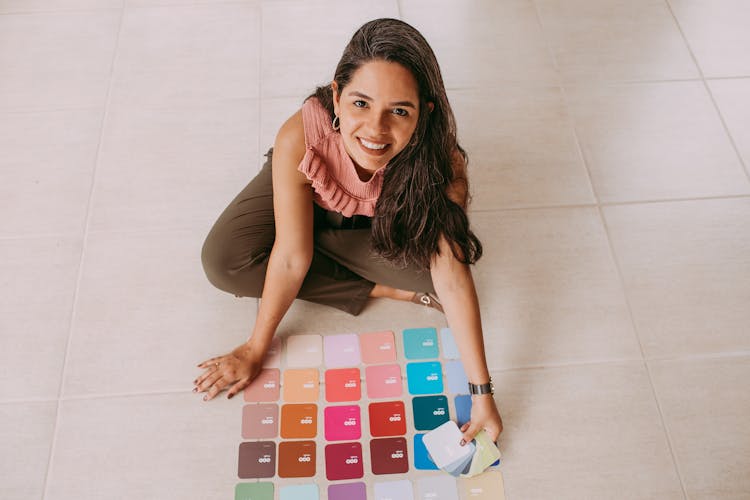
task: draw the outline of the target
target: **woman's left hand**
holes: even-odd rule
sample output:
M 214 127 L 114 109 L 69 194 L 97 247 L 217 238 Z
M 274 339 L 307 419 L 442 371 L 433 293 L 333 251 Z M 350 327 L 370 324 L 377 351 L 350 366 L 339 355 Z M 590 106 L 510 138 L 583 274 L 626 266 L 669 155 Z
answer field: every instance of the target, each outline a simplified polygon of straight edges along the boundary
M 488 394 L 484 395 L 472 395 L 471 420 L 463 425 L 460 429 L 463 434 L 462 445 L 471 441 L 480 430 L 484 429 L 493 442 L 497 442 L 499 436 L 503 429 L 502 420 L 492 395 Z

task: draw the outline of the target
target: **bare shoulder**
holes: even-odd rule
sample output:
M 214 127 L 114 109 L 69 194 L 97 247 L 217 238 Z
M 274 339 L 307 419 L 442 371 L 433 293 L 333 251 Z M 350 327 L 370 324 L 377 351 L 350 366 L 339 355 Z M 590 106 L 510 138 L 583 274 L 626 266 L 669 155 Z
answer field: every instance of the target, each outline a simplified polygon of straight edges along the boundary
M 304 157 L 306 149 L 303 123 L 301 109 L 288 118 L 280 128 L 277 134 L 274 143 L 273 160 L 274 172 L 278 169 L 284 171 L 284 178 L 292 178 L 307 182 L 307 180 L 302 173 L 297 172 L 297 167 Z M 300 175 L 293 175 L 294 172 Z

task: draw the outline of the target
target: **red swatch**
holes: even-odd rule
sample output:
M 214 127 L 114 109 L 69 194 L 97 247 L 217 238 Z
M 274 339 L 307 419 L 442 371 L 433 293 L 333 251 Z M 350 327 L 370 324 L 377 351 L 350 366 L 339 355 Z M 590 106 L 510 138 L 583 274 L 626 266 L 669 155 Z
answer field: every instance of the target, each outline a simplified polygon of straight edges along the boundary
M 405 407 L 403 401 L 390 401 L 384 402 L 370 403 L 369 410 L 370 434 L 375 437 L 392 436 L 400 436 L 406 434 L 406 424 Z

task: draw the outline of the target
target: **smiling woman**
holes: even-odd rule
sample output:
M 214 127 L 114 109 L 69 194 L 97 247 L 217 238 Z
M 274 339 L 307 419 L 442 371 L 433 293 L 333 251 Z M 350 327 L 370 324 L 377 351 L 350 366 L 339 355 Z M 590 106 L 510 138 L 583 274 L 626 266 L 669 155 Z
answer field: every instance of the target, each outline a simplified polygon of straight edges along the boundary
M 471 387 L 490 387 L 476 292 L 469 266 L 481 257 L 482 246 L 470 228 L 466 210 L 467 201 L 466 156 L 456 139 L 456 126 L 435 55 L 426 40 L 411 26 L 396 19 L 377 19 L 366 24 L 357 31 L 343 52 L 331 83 L 318 88 L 283 125 L 261 171 L 229 205 L 212 228 L 203 247 L 202 260 L 207 277 L 216 287 L 240 297 L 262 297 L 251 338 L 228 354 L 209 359 L 198 366 L 206 371 L 195 381 L 195 391 L 207 392 L 206 401 L 226 389 L 230 398 L 256 377 L 279 323 L 295 298 L 321 303 L 358 315 L 370 297 L 387 297 L 420 303 L 443 311 L 454 333 Z M 467 441 L 484 428 L 494 440 L 502 430 L 502 422 L 490 392 L 476 393 L 470 422 L 462 428 Z

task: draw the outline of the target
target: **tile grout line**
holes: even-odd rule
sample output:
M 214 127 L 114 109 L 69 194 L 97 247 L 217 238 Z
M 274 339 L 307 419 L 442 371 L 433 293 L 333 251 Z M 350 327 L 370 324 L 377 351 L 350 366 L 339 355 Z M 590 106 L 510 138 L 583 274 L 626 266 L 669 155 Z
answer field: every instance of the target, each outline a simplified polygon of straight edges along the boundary
M 691 57 L 699 73 L 701 81 L 708 95 L 727 136 L 743 171 L 750 183 L 750 170 L 745 163 L 734 138 L 732 135 L 710 87 L 708 84 L 702 69 L 678 20 L 671 5 L 669 0 L 664 0 L 669 12 L 673 19 L 676 26 Z
M 259 19 L 259 41 L 258 45 L 259 49 L 258 58 L 258 98 L 257 139 L 257 148 L 256 150 L 258 154 L 265 154 L 260 150 L 267 146 L 260 144 L 262 133 L 262 124 L 264 96 L 263 89 L 263 74 L 264 28 L 264 2 L 261 1 L 258 5 Z M 254 325 L 257 318 L 260 305 L 260 298 L 256 297 L 251 301 L 254 305 L 255 313 L 253 319 L 253 325 L 249 327 L 250 332 L 249 336 L 252 336 Z M 252 175 L 257 175 L 261 168 L 257 168 Z M 260 156 L 255 161 L 260 162 Z
M 73 300 L 71 307 L 68 325 L 68 334 L 64 353 L 63 362 L 58 389 L 57 402 L 55 413 L 55 419 L 47 466 L 44 477 L 43 499 L 48 497 L 49 491 L 49 479 L 57 444 L 58 434 L 60 426 L 60 409 L 62 400 L 62 393 L 67 370 L 73 332 L 73 325 L 80 295 L 79 295 L 83 272 L 85 253 L 87 246 L 92 210 L 92 205 L 105 127 L 110 106 L 114 75 L 126 7 L 120 9 L 120 17 L 116 34 L 106 98 L 102 115 L 101 126 L 88 197 L 81 249 Z
M 635 338 L 641 354 L 640 362 L 646 371 L 654 403 L 656 407 L 674 469 L 684 498 L 689 499 L 673 444 L 673 440 L 670 434 L 658 396 L 649 364 L 646 359 L 630 299 L 628 295 L 623 274 L 612 239 L 611 233 L 604 214 L 604 210 L 594 186 L 588 161 L 581 143 L 580 136 L 576 123 L 575 117 L 570 108 L 569 101 L 563 82 L 560 83 L 560 90 L 564 105 L 573 126 L 573 132 L 577 148 L 587 174 L 595 201 L 599 218 L 603 227 L 612 260 L 618 275 L 618 279 L 625 302 Z M 538 2 L 534 0 L 533 4 L 544 39 L 551 57 L 559 73 L 559 66 L 556 58 L 550 46 L 539 9 Z

